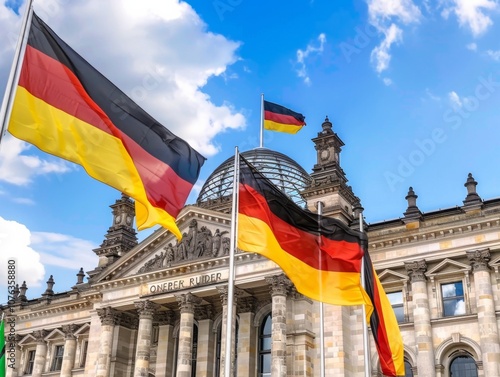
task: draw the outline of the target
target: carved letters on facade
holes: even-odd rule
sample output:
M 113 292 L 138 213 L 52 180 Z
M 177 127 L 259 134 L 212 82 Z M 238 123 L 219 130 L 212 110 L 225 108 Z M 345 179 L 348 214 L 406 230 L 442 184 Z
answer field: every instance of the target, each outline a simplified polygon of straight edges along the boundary
M 166 246 L 160 254 L 156 254 L 153 258 L 146 262 L 138 271 L 138 273 L 148 272 L 171 266 L 182 262 L 228 255 L 230 246 L 230 241 L 229 237 L 223 236 L 229 232 L 216 229 L 214 233 L 205 226 L 198 227 L 197 220 L 193 219 L 190 223 L 188 233 L 184 232 L 181 240 L 174 245 L 170 243 Z

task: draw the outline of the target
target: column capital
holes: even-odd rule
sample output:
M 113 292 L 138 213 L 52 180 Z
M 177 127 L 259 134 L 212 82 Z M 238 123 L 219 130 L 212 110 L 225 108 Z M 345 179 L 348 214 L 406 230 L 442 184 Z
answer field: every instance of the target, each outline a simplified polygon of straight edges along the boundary
M 36 343 L 45 343 L 45 342 L 44 338 L 48 335 L 48 331 L 46 330 L 37 330 L 32 332 L 32 334 L 36 341 Z
M 152 317 L 161 307 L 162 306 L 158 304 L 148 300 L 141 300 L 143 301 L 138 301 L 134 302 L 134 305 L 141 319 L 142 318 L 148 317 L 152 318 Z
M 223 306 L 227 305 L 228 301 L 228 287 L 229 286 L 226 285 L 222 286 L 218 286 L 216 287 L 220 295 L 222 304 Z M 234 298 L 233 304 L 236 304 L 239 297 L 243 296 L 245 293 L 245 291 L 235 286 L 233 290 Z
M 489 271 L 488 261 L 489 263 L 490 259 L 490 251 L 487 247 L 486 249 L 475 250 L 467 251 L 466 252 L 467 257 L 471 265 L 473 273 L 480 271 Z
M 103 307 L 105 308 L 100 308 L 96 310 L 101 320 L 101 324 L 104 325 L 111 325 L 109 326 L 117 325 L 120 323 L 121 317 L 121 312 L 111 307 Z
M 80 326 L 78 326 L 74 324 L 70 324 L 68 325 L 63 325 L 62 327 L 62 331 L 63 331 L 65 335 L 65 339 L 69 340 L 76 339 L 75 335 L 74 334 L 79 327 Z
M 202 301 L 202 299 L 190 293 L 185 294 L 177 295 L 176 296 L 177 302 L 178 302 L 181 313 L 193 313 L 194 315 L 194 311 L 195 305 L 199 305 Z
M 427 270 L 427 265 L 425 260 L 418 260 L 420 261 L 404 262 L 404 264 L 405 268 L 412 283 L 415 282 L 422 281 L 426 281 L 426 278 L 425 273 Z
M 271 296 L 279 295 L 283 296 L 287 296 L 287 295 L 293 284 L 284 274 L 279 274 L 281 275 L 277 275 L 266 277 L 266 281 L 270 287 Z

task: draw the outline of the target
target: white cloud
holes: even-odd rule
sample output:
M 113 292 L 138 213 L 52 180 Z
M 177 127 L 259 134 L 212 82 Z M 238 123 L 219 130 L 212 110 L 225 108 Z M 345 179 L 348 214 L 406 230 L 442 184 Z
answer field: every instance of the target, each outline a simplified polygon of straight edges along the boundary
M 500 61 L 500 50 L 487 50 L 486 53 L 489 57 L 496 61 Z
M 131 0 L 109 1 L 104 2 L 97 0 L 64 2 L 64 6 L 55 0 L 39 0 L 34 4 L 36 13 L 63 39 L 95 67 L 155 118 L 173 132 L 187 141 L 202 154 L 208 157 L 218 152 L 214 139 L 216 135 L 230 129 L 243 129 L 247 122 L 241 112 L 228 103 L 216 104 L 202 90 L 209 79 L 227 74 L 227 68 L 238 61 L 237 50 L 241 44 L 207 30 L 207 26 L 189 4 L 175 0 L 146 0 L 139 2 Z M 3 35 L 18 33 L 19 17 L 9 13 L 4 6 L 0 6 L 0 31 Z M 5 38 L 0 41 L 0 66 L 6 68 L 12 61 L 13 47 Z M 3 23 L 3 18 L 7 18 L 9 22 Z M 237 77 L 232 73 L 230 77 Z
M 8 283 L 6 273 L 9 260 L 15 260 L 15 271 L 17 283 L 21 284 L 25 280 L 28 287 L 36 287 L 40 286 L 44 278 L 45 272 L 45 268 L 41 261 L 41 255 L 31 246 L 31 232 L 23 225 L 14 221 L 8 221 L 0 216 L 0 243 L 2 252 L 0 254 L 0 286 L 4 286 Z
M 392 23 L 389 28 L 384 31 L 385 37 L 381 44 L 373 49 L 371 53 L 371 60 L 375 66 L 375 70 L 380 73 L 386 70 L 389 66 L 390 60 L 391 60 L 390 49 L 395 42 L 396 44 L 402 41 L 402 31 L 399 27 Z
M 321 55 L 324 50 L 324 45 L 326 42 L 326 37 L 324 33 L 321 33 L 317 38 L 319 42 L 319 46 L 316 47 L 311 44 L 308 44 L 305 50 L 299 49 L 297 51 L 297 58 L 296 62 L 299 67 L 297 70 L 298 77 L 302 78 L 307 85 L 311 84 L 310 78 L 307 72 L 306 61 L 310 54 L 314 54 Z
M 477 44 L 475 43 L 470 43 L 466 45 L 466 48 L 469 50 L 473 51 L 477 51 Z
M 376 27 L 378 31 L 384 35 L 384 38 L 380 44 L 371 51 L 371 61 L 374 65 L 377 73 L 380 73 L 388 69 L 391 58 L 391 45 L 401 43 L 403 34 L 402 25 L 407 25 L 420 22 L 422 14 L 419 8 L 414 4 L 412 0 L 368 0 L 368 10 L 370 23 Z
M 441 97 L 438 96 L 432 93 L 429 88 L 426 88 L 425 92 L 426 92 L 427 97 L 432 100 L 438 102 L 441 100 Z
M 448 97 L 450 102 L 453 107 L 457 108 L 461 108 L 463 105 L 462 101 L 460 97 L 455 91 L 452 91 L 448 93 Z
M 383 83 L 387 86 L 388 86 L 392 85 L 393 81 L 389 78 L 383 78 Z
M 18 185 L 26 185 L 30 183 L 34 176 L 54 173 L 59 174 L 65 173 L 72 170 L 72 165 L 63 160 L 54 158 L 49 161 L 34 155 L 29 155 L 30 145 L 7 134 L 2 140 L 0 148 L 0 181 L 4 181 L 11 184 Z
M 99 246 L 90 241 L 59 233 L 43 232 L 33 232 L 31 236 L 31 241 L 32 247 L 38 251 L 45 265 L 66 268 L 71 270 L 75 270 L 75 266 L 79 267 L 83 267 L 85 271 L 91 270 L 97 266 L 97 256 L 91 251 Z
M 470 29 L 471 33 L 476 37 L 484 33 L 493 23 L 491 19 L 487 14 L 488 11 L 494 11 L 498 9 L 498 3 L 493 0 L 449 0 L 443 2 L 445 5 L 441 14 L 446 20 L 452 12 L 457 16 L 457 18 L 460 26 Z

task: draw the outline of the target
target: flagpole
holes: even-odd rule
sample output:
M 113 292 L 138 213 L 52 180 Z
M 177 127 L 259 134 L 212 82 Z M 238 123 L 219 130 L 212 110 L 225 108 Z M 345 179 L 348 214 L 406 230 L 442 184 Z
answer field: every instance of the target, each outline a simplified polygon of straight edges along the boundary
M 234 173 L 233 182 L 232 208 L 231 223 L 231 233 L 230 242 L 229 263 L 228 292 L 227 307 L 225 351 L 226 352 L 224 370 L 224 377 L 231 377 L 232 353 L 232 334 L 233 310 L 235 270 L 234 265 L 234 256 L 236 247 L 237 233 L 237 216 L 238 202 L 239 172 L 239 154 L 238 147 L 235 147 Z
M 364 354 L 365 364 L 364 362 L 365 377 L 370 377 L 371 364 L 370 355 L 370 347 L 368 331 L 368 325 L 366 317 L 366 306 L 364 303 L 362 306 L 363 330 Z M 364 269 L 365 265 L 365 259 L 363 254 L 361 262 L 361 285 L 364 291 L 365 289 L 365 273 Z M 359 210 L 359 222 L 360 232 L 364 232 L 363 221 L 363 209 L 360 204 L 358 208 Z M 367 250 L 364 251 L 367 252 Z
M 264 120 L 264 95 L 262 92 L 261 97 L 261 113 L 260 132 L 260 148 L 264 147 L 263 146 L 263 138 Z
M 11 68 L 5 90 L 4 96 L 0 110 L 0 145 L 10 119 L 13 101 L 16 90 L 21 68 L 21 62 L 23 62 L 29 30 L 28 24 L 30 26 L 33 11 L 32 6 L 33 0 L 27 0 L 26 9 L 24 14 L 21 28 L 21 32 L 18 39 Z
M 320 304 L 320 364 L 320 377 L 325 377 L 325 362 L 324 339 L 324 304 L 321 299 Z M 319 242 L 321 246 L 321 227 L 320 218 L 322 214 L 322 202 L 318 200 L 317 204 L 318 212 L 318 226 L 320 231 L 319 234 Z M 322 282 L 321 275 L 322 267 L 320 264 L 319 268 L 320 272 L 320 295 L 322 295 Z M 322 250 L 319 250 L 320 255 Z M 321 263 L 321 258 L 319 262 Z

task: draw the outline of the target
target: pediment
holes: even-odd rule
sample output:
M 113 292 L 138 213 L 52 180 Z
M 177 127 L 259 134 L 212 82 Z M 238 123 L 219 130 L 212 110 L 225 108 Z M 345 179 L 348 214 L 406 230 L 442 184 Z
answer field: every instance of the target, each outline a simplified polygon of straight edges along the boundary
M 30 334 L 28 334 L 22 338 L 18 343 L 18 345 L 22 346 L 28 344 L 34 343 L 36 342 L 36 338 Z
M 120 278 L 129 277 L 162 270 L 195 262 L 224 256 L 229 252 L 230 228 L 230 214 L 223 213 L 194 206 L 186 206 L 181 212 L 176 221 L 183 237 L 180 241 L 167 229 L 161 228 L 153 233 L 114 263 L 101 272 L 94 281 L 107 281 Z
M 60 339 L 65 337 L 65 335 L 62 331 L 58 329 L 54 329 L 47 334 L 44 339 L 46 341 L 56 339 Z
M 86 323 L 85 323 L 74 332 L 74 335 L 78 337 L 79 336 L 84 335 L 89 333 L 90 328 L 90 324 Z
M 409 280 L 408 276 L 389 269 L 387 269 L 378 274 L 380 282 L 383 284 L 388 284 L 397 282 L 399 283 L 403 283 Z
M 429 276 L 442 275 L 451 274 L 462 271 L 462 272 L 466 271 L 470 271 L 471 269 L 470 265 L 465 264 L 446 258 L 441 262 L 437 265 L 431 269 L 427 271 L 425 275 L 431 277 Z

